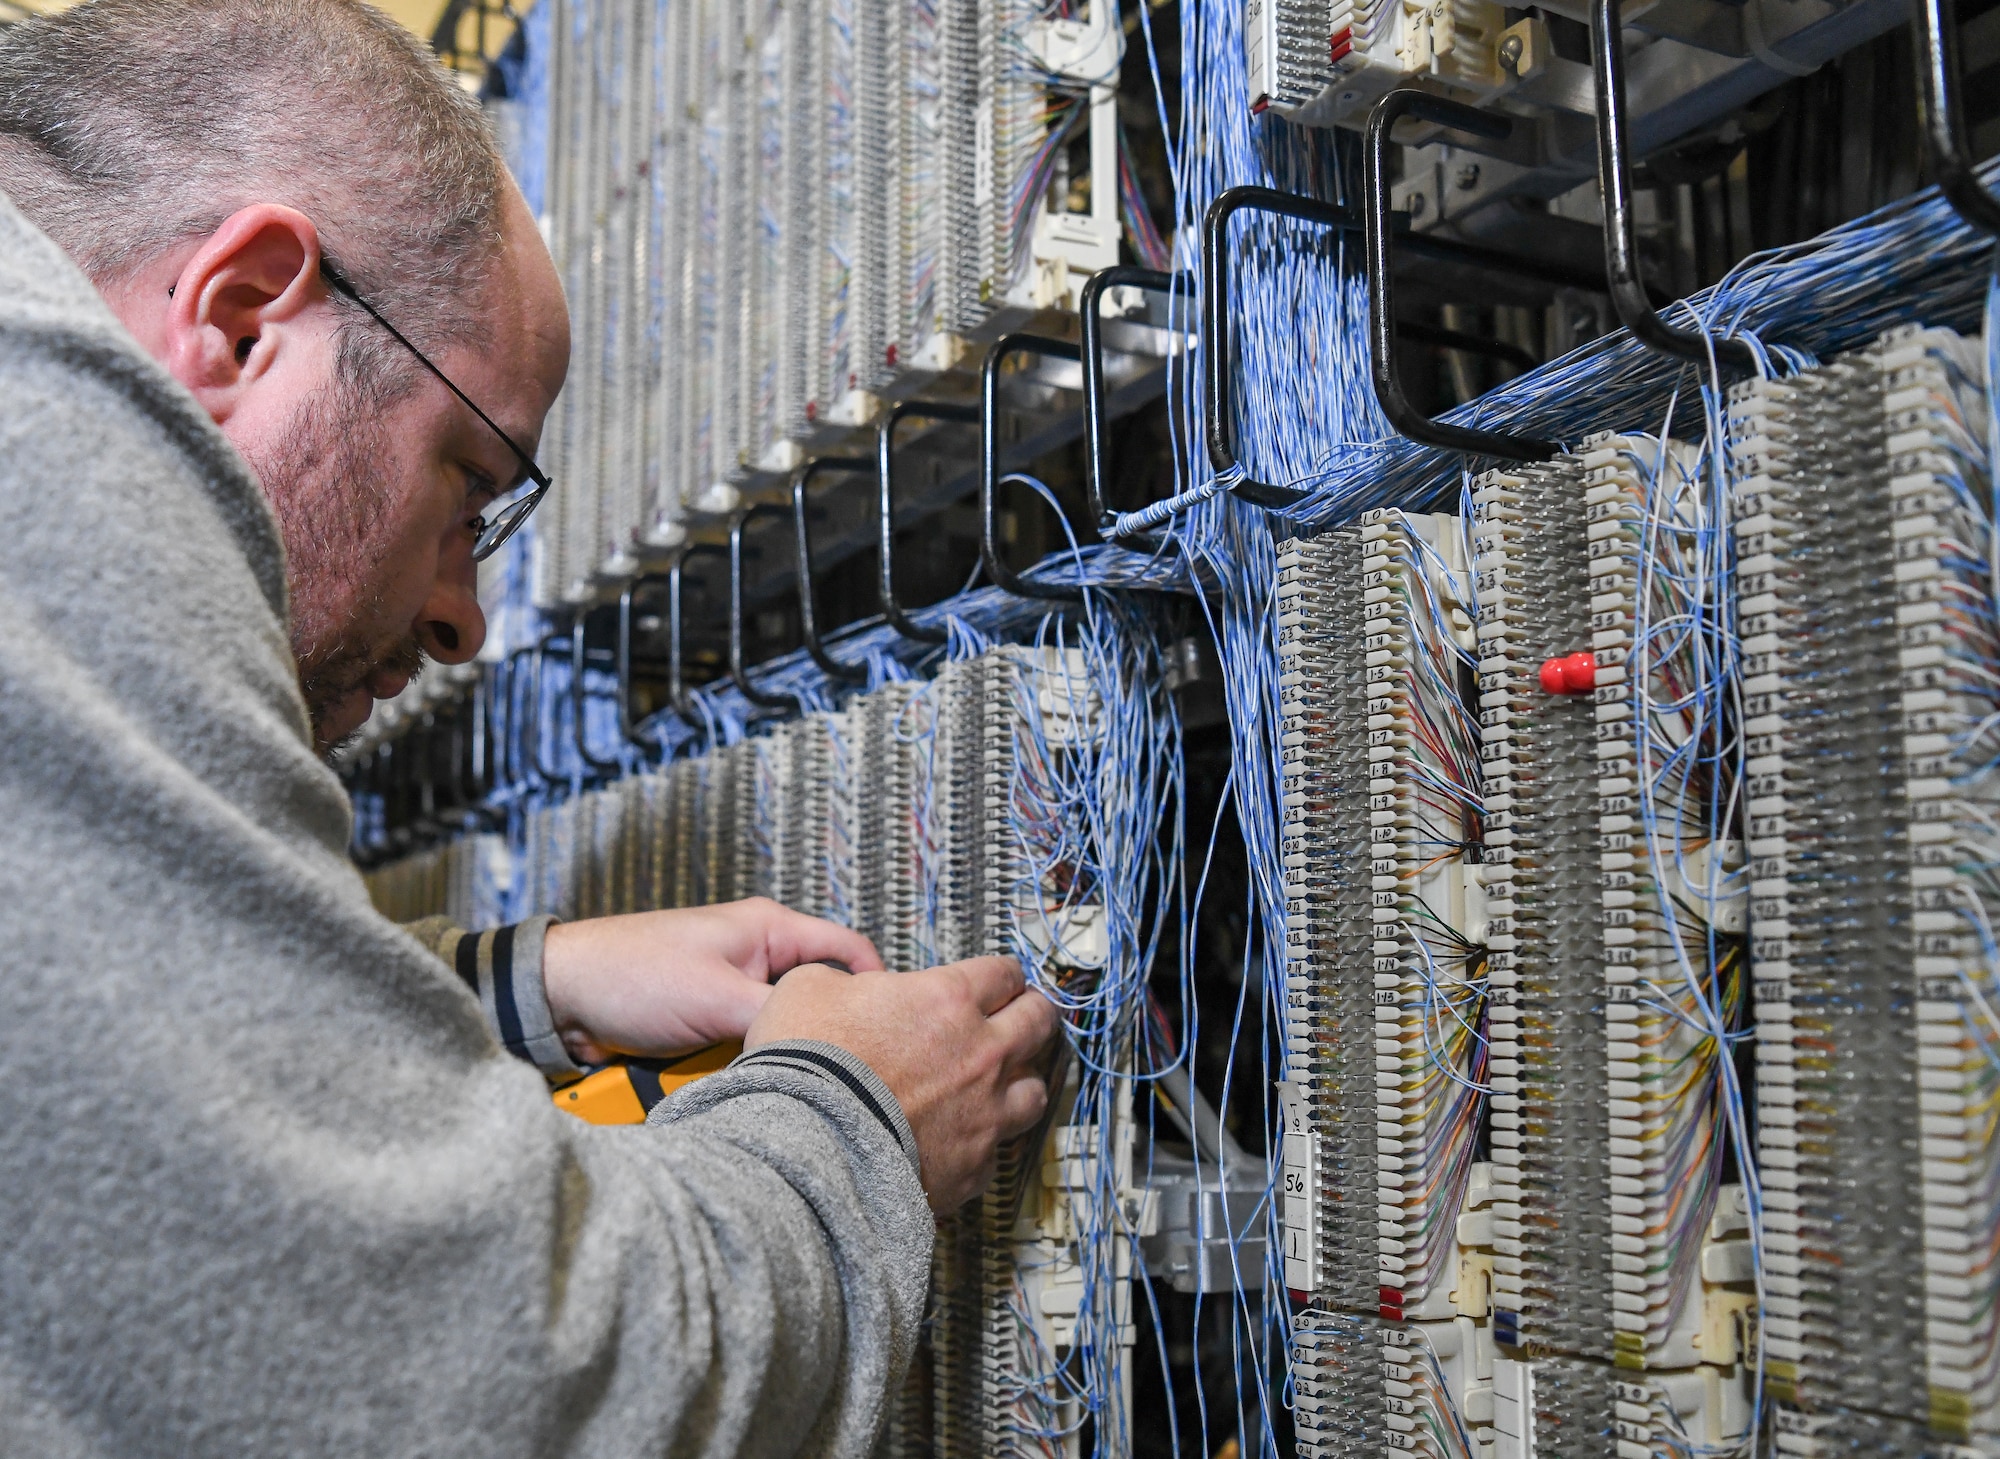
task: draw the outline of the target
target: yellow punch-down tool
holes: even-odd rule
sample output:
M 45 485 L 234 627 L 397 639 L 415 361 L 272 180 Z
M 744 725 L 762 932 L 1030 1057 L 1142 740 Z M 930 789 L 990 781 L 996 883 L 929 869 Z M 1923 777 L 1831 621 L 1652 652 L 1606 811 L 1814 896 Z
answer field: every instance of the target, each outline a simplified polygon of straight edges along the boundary
M 679 1056 L 663 1059 L 638 1059 L 606 1066 L 554 1092 L 553 1099 L 556 1106 L 592 1124 L 642 1124 L 654 1106 L 663 1098 L 699 1078 L 722 1069 L 743 1051 L 740 1040 L 713 1044 Z

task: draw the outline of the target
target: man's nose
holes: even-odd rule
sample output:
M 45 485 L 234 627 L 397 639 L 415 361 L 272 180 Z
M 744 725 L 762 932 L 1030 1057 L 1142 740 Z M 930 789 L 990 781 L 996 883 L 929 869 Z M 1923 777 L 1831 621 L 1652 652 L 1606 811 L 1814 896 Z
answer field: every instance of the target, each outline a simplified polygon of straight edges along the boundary
M 472 584 L 439 580 L 422 609 L 415 630 L 418 641 L 428 656 L 437 662 L 450 665 L 470 662 L 478 653 L 486 636 L 486 621 Z

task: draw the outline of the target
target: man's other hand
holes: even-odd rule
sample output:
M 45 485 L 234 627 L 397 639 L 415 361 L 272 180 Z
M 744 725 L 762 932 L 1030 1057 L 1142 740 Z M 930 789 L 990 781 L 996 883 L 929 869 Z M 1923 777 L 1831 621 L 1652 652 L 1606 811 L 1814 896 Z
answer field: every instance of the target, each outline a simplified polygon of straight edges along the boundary
M 947 1214 L 979 1193 L 993 1176 L 998 1143 L 1033 1126 L 1047 1107 L 1044 1060 L 1060 1022 L 1053 1006 L 1039 993 L 1026 991 L 1021 967 L 1013 958 L 981 957 L 920 972 L 889 974 L 856 969 L 851 976 L 822 966 L 800 966 L 778 983 L 749 1027 L 746 1048 L 787 1039 L 816 1039 L 837 1045 L 863 1060 L 896 1095 L 919 1143 L 922 1184 L 934 1211 Z
M 543 949 L 544 986 L 553 1021 L 571 1057 L 582 1063 L 604 1063 L 616 1055 L 657 1056 L 744 1036 L 772 991 L 771 981 L 799 965 L 834 960 L 858 971 L 879 972 L 883 964 L 869 939 L 837 924 L 796 912 L 766 898 L 705 907 L 661 910 L 551 926 Z

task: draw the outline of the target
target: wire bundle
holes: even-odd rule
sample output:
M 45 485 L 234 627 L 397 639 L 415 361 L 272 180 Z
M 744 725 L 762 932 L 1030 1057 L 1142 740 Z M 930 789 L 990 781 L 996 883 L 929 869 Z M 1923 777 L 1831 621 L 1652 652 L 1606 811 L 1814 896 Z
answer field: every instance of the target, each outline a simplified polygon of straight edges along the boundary
M 1399 1065 L 1400 1086 L 1391 1095 L 1378 1084 L 1378 1151 L 1403 1156 L 1399 1189 L 1379 1180 L 1381 1296 L 1384 1315 L 1431 1316 L 1455 1271 L 1457 1218 L 1465 1202 L 1486 1092 L 1485 951 L 1467 932 L 1484 915 L 1483 883 L 1467 858 L 1481 842 L 1482 794 L 1478 726 L 1463 697 L 1472 674 L 1473 596 L 1463 522 L 1451 517 L 1418 518 L 1401 512 L 1370 514 L 1361 530 L 1368 688 L 1369 794 L 1376 1068 L 1383 1070 L 1385 1053 Z

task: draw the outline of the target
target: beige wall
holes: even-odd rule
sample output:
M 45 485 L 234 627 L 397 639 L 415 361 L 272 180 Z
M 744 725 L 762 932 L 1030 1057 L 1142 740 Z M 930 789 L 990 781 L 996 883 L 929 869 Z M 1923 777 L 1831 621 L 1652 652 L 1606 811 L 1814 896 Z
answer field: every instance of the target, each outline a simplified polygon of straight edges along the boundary
M 373 0 L 373 2 L 427 40 L 444 6 L 445 0 Z M 6 0 L 13 8 L 34 11 L 51 11 L 66 8 L 76 0 Z
M 428 41 L 438 18 L 444 9 L 444 0 L 372 0 L 381 8 Z
M 448 0 L 369 0 L 428 42 Z M 0 0 L 0 20 L 26 12 L 49 12 L 67 8 L 80 0 Z M 489 17 L 487 33 L 487 54 L 496 54 L 512 33 L 512 23 Z M 477 35 L 476 22 L 468 15 L 463 24 L 461 40 L 469 48 L 474 45 Z M 460 79 L 469 86 L 478 84 L 478 67 L 472 67 Z M 534 0 L 516 0 L 516 10 L 525 10 Z

